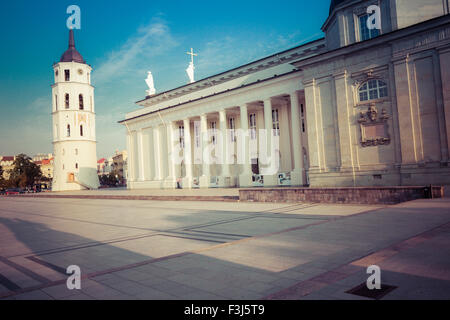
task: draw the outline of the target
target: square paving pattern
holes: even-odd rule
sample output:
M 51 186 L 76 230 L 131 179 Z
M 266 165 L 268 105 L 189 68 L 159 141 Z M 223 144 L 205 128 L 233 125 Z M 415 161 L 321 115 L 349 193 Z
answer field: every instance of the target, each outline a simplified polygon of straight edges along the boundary
M 382 282 L 397 287 L 384 295 L 380 299 L 450 299 L 450 199 L 421 200 L 390 206 L 333 205 L 268 203 L 153 201 L 92 199 L 0 197 L 0 299 L 34 299 L 38 300 L 69 299 L 83 300 L 96 299 L 116 300 L 133 299 L 169 300 L 174 299 L 204 300 L 277 299 L 289 300 L 306 299 L 370 299 L 347 292 L 367 280 L 366 268 L 374 264 L 380 266 Z M 66 268 L 71 265 L 79 265 L 82 273 L 82 290 L 68 290 Z

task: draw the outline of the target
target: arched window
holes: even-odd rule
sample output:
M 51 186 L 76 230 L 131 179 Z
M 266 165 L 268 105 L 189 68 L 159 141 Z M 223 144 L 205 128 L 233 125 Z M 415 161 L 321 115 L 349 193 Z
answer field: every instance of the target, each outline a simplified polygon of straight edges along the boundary
M 58 97 L 55 93 L 55 109 L 57 112 L 58 108 Z
M 70 137 L 70 125 L 67 125 L 67 137 Z
M 80 110 L 84 110 L 84 105 L 83 96 L 81 93 L 79 96 L 79 108 Z
M 78 163 L 76 163 L 75 168 L 78 169 Z
M 80 125 L 80 136 L 83 136 L 83 125 Z
M 387 84 L 381 80 L 373 79 L 362 84 L 359 89 L 359 100 L 361 101 L 365 101 L 383 98 L 388 96 Z
M 68 109 L 69 109 L 69 94 L 66 93 L 65 96 L 65 108 Z

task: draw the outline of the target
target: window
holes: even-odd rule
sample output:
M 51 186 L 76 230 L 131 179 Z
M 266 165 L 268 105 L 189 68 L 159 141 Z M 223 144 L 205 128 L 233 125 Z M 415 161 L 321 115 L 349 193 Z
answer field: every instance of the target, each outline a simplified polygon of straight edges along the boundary
M 278 109 L 273 109 L 272 112 L 272 123 L 274 136 L 280 136 L 280 131 L 279 118 L 279 114 Z
M 250 139 L 252 140 L 256 140 L 256 114 L 250 114 L 250 119 L 249 117 L 250 123 Z
M 181 149 L 184 149 L 185 147 L 184 130 L 184 126 L 179 126 L 179 141 Z
M 69 109 L 70 99 L 69 93 L 68 95 L 66 92 L 65 97 L 65 108 L 68 109 Z
M 76 169 L 78 169 L 78 163 L 76 163 L 75 166 Z
M 65 81 L 70 81 L 70 70 L 65 70 Z
M 80 136 L 83 136 L 83 125 L 80 125 Z
M 211 122 L 212 138 L 212 142 L 215 146 L 217 143 L 217 124 L 214 120 L 213 122 Z
M 58 109 L 58 97 L 59 96 L 55 95 L 55 108 L 56 112 Z
M 79 96 L 79 108 L 80 110 L 84 110 L 84 105 L 83 96 L 81 93 Z
M 376 37 L 379 36 L 379 29 L 370 29 L 367 27 L 367 23 L 369 16 L 370 15 L 366 14 L 359 17 L 360 37 L 360 41 L 363 41 L 371 39 Z
M 78 155 L 78 149 L 76 147 L 75 151 L 75 155 Z
M 380 80 L 374 79 L 373 79 L 364 83 L 360 86 L 359 91 L 359 99 L 361 102 L 371 100 L 383 98 L 388 96 L 387 85 L 386 83 Z
M 67 137 L 70 137 L 70 125 L 67 125 Z
M 235 130 L 235 119 L 233 118 L 229 118 L 229 124 L 230 136 L 230 140 L 231 142 L 235 142 L 236 141 Z

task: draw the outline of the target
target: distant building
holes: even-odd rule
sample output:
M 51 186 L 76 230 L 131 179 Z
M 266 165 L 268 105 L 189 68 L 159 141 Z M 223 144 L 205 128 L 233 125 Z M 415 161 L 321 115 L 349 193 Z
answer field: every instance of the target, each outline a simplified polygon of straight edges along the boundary
M 50 159 L 54 157 L 53 156 L 51 153 L 46 154 L 42 153 L 40 153 L 38 154 L 34 156 L 33 155 L 32 161 L 36 163 L 37 161 L 41 161 L 46 159 Z
M 111 173 L 112 169 L 112 165 L 113 161 L 112 158 L 106 159 L 107 158 L 102 158 L 97 161 L 97 171 L 98 175 L 103 175 Z
M 53 157 L 49 159 L 44 159 L 42 160 L 40 165 L 38 164 L 40 166 L 42 174 L 46 177 L 52 179 L 53 177 Z
M 116 172 L 116 173 L 118 177 L 117 177 L 122 184 L 126 184 L 126 183 L 128 176 L 127 164 L 128 154 L 126 150 L 125 150 L 121 152 L 116 151 L 116 153 L 112 158 L 113 161 L 112 166 L 114 172 Z

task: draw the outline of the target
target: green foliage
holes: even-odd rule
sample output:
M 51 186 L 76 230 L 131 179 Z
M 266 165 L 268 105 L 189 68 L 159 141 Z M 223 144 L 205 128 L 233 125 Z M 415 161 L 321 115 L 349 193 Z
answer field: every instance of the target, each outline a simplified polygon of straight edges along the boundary
M 34 183 L 40 180 L 42 176 L 42 173 L 39 167 L 34 163 L 33 163 L 31 158 L 24 154 L 19 154 L 16 158 L 14 162 L 14 168 L 10 171 L 10 175 L 9 182 L 12 187 L 19 187 L 23 188 L 28 187 L 33 187 Z

